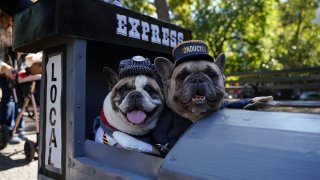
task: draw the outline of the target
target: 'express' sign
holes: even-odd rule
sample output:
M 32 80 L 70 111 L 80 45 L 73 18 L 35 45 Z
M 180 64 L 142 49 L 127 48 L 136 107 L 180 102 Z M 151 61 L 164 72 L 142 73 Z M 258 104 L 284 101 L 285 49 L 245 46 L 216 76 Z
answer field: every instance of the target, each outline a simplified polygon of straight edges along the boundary
M 154 43 L 157 44 L 161 44 L 170 47 L 174 47 L 178 44 L 183 42 L 184 40 L 184 35 L 182 32 L 178 32 L 175 30 L 170 29 L 166 27 L 160 27 L 159 25 L 150 23 L 134 18 L 119 14 L 116 14 L 117 22 L 116 34 L 120 35 L 141 40 Z

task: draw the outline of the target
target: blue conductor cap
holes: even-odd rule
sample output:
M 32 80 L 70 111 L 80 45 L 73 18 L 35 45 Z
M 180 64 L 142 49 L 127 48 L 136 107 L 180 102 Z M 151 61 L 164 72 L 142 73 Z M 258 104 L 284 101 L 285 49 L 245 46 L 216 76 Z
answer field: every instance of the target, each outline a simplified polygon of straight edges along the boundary
M 121 78 L 129 76 L 138 75 L 144 75 L 148 76 L 153 77 L 155 72 L 156 72 L 154 66 L 148 58 L 145 58 L 141 56 L 135 56 L 130 59 L 125 59 L 120 61 L 119 67 L 118 72 L 119 70 L 119 77 Z
M 209 55 L 208 48 L 208 47 L 205 43 L 205 42 L 198 40 L 189 40 L 191 41 L 186 41 L 180 44 L 175 48 L 174 48 L 172 53 L 175 61 L 174 67 L 175 65 L 175 67 L 184 62 L 189 61 L 206 60 L 212 62 L 214 61 L 213 57 Z

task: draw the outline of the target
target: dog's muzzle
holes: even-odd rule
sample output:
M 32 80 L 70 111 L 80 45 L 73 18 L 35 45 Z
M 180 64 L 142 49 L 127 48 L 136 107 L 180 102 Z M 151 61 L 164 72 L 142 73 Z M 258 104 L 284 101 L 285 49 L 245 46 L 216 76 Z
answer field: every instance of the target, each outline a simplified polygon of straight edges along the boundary
M 143 96 L 140 92 L 136 91 L 135 91 L 128 93 L 128 108 L 126 114 L 128 121 L 134 124 L 139 124 L 143 123 L 146 119 L 147 116 L 146 113 L 143 108 Z

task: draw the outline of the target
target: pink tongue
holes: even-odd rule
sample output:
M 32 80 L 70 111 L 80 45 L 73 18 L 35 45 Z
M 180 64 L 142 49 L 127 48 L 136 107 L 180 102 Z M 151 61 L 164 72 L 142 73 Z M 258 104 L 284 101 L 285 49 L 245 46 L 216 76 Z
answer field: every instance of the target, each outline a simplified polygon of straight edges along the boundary
M 146 116 L 145 112 L 139 110 L 135 110 L 127 113 L 127 117 L 129 121 L 130 122 L 134 124 L 138 124 L 143 123 L 146 117 Z

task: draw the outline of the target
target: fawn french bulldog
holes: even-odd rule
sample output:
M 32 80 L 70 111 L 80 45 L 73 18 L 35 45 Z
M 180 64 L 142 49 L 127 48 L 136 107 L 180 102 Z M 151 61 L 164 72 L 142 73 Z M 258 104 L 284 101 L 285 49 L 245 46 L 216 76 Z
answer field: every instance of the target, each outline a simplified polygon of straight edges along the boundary
M 121 60 L 119 67 L 119 75 L 110 68 L 106 67 L 103 69 L 104 75 L 107 80 L 111 90 L 104 100 L 100 118 L 100 126 L 97 130 L 95 137 L 95 141 L 113 146 L 119 146 L 131 150 L 154 154 L 158 154 L 157 150 L 149 143 L 141 141 L 140 137 L 148 136 L 149 132 L 155 127 L 164 105 L 164 98 L 157 83 L 153 78 L 155 71 L 153 64 L 151 64 L 150 60 L 141 56 L 136 56 L 131 59 Z

